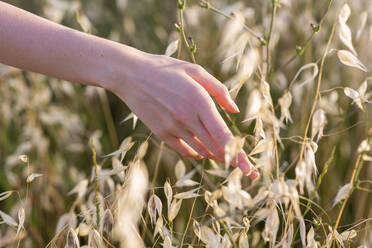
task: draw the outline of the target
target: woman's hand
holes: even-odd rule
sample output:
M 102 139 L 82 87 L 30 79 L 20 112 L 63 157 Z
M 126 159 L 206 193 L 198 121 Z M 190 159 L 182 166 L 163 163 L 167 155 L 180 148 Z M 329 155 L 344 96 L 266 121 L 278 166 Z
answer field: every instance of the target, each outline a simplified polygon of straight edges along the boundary
M 57 24 L 0 1 L 0 35 L 2 39 L 0 43 L 0 62 L 27 70 L 40 73 L 69 81 L 90 85 L 96 85 L 110 90 L 120 97 L 143 122 L 160 138 L 182 155 L 197 158 L 206 157 L 215 159 L 224 163 L 224 146 L 233 136 L 219 114 L 213 101 L 209 95 L 214 96 L 223 107 L 232 112 L 238 112 L 237 107 L 231 99 L 227 90 L 221 83 L 199 66 L 168 57 L 144 53 L 128 46 L 77 31 Z M 258 177 L 258 172 L 250 164 L 245 153 L 241 151 L 235 164 L 241 168 L 244 173 L 254 179 Z
M 233 113 L 240 112 L 231 98 L 226 87 L 200 66 L 165 56 L 140 53 L 132 64 L 125 70 L 126 75 L 115 79 L 116 83 L 113 83 L 112 91 L 122 99 L 129 107 L 158 137 L 183 156 L 192 157 L 196 159 L 211 158 L 224 163 L 224 148 L 226 144 L 233 136 L 231 132 L 220 115 L 210 95 L 215 97 L 218 102 L 226 109 Z M 239 166 L 241 170 L 251 178 L 256 179 L 259 175 L 258 171 L 251 165 L 245 153 L 241 151 L 234 166 Z

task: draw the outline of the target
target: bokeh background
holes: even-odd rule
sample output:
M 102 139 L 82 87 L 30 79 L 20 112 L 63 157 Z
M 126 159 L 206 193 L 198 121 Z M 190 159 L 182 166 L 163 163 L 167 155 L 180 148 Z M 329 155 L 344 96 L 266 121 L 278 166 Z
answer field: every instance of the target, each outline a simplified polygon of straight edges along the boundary
M 63 214 L 68 213 L 75 199 L 75 195 L 68 195 L 69 191 L 80 182 L 91 175 L 93 165 L 90 140 L 94 140 L 99 163 L 103 168 L 111 168 L 111 160 L 102 156 L 116 150 L 124 139 L 131 136 L 136 143 L 126 156 L 123 165 L 132 160 L 139 145 L 146 140 L 150 132 L 140 121 L 134 127 L 133 118 L 121 123 L 131 112 L 117 97 L 105 90 L 76 84 L 0 65 L 0 192 L 14 190 L 18 192 L 0 203 L 0 210 L 15 217 L 25 195 L 27 175 L 31 172 L 44 174 L 30 185 L 26 211 L 25 236 L 21 247 L 44 247 L 56 234 L 57 224 Z M 164 54 L 169 43 L 180 38 L 174 24 L 179 22 L 177 1 L 151 0 L 6 0 L 11 4 L 72 28 L 82 30 L 82 25 L 93 34 L 132 46 L 149 53 Z M 331 207 L 331 202 L 340 187 L 346 184 L 350 179 L 358 153 L 358 146 L 367 137 L 366 132 L 372 120 L 368 114 L 371 110 L 371 105 L 367 103 L 363 112 L 343 93 L 343 87 L 358 88 L 370 74 L 341 64 L 337 58 L 336 53 L 331 51 L 324 66 L 322 84 L 322 104 L 327 116 L 327 124 L 324 130 L 324 136 L 318 143 L 316 163 L 320 172 L 334 148 L 335 155 L 319 189 L 316 201 L 328 214 L 331 220 L 335 221 L 340 206 Z M 311 62 L 316 62 L 321 58 L 330 34 L 332 25 L 343 1 L 333 1 L 321 27 L 307 47 L 302 56 L 287 65 L 283 66 L 296 52 L 296 46 L 302 45 L 312 33 L 311 24 L 319 23 L 330 1 L 301 0 L 297 1 L 280 1 L 272 42 L 272 65 L 276 70 L 267 80 L 270 84 L 272 97 L 275 105 L 300 67 Z M 232 33 L 229 19 L 199 6 L 199 1 L 189 0 L 184 11 L 186 34 L 191 36 L 197 47 L 196 61 L 231 89 L 241 69 L 234 58 L 222 63 L 226 58 L 232 55 L 240 41 Z M 287 173 L 285 178 L 295 178 L 294 164 L 301 145 L 286 137 L 302 136 L 310 111 L 315 92 L 316 80 L 311 81 L 294 93 L 291 109 L 293 122 L 281 129 L 284 147 L 280 152 L 280 168 Z M 371 244 L 371 223 L 365 220 L 372 217 L 371 209 L 372 201 L 371 193 L 372 162 L 365 162 L 358 179 L 366 181 L 361 186 L 369 191 L 357 190 L 353 193 L 344 211 L 340 227 L 341 231 L 361 222 L 355 229 L 359 236 L 349 245 Z M 348 1 L 352 11 L 348 24 L 351 28 L 358 57 L 368 68 L 372 69 L 371 38 L 372 8 L 368 1 Z M 225 14 L 240 13 L 245 19 L 245 24 L 266 37 L 270 25 L 271 1 L 232 1 L 209 1 Z M 144 161 L 148 169 L 150 181 L 153 179 L 158 158 L 160 162 L 154 187 L 162 187 L 167 179 L 175 183 L 174 167 L 180 157 L 166 146 L 159 157 L 160 141 L 152 135 Z M 242 114 L 229 116 L 243 134 L 252 136 L 254 132 L 254 122 L 243 124 L 250 94 L 260 80 L 255 73 L 246 80 L 236 99 Z M 183 230 L 189 217 L 193 199 L 184 201 L 175 225 L 175 230 Z M 0 247 L 14 247 L 11 238 L 16 230 L 0 224 Z M 242 178 L 243 186 L 254 196 L 262 181 L 252 183 L 248 178 Z M 206 203 L 196 200 L 194 217 L 205 215 Z M 336 31 L 330 49 L 344 49 Z M 363 13 L 367 14 L 365 26 L 356 39 Z M 29 157 L 29 168 L 18 159 L 23 153 Z M 194 169 L 194 162 L 182 158 L 188 170 Z M 311 72 L 300 73 L 299 82 L 311 77 Z M 210 181 L 218 186 L 222 181 L 216 177 L 208 175 Z M 191 60 L 184 48 L 180 59 Z M 267 243 L 259 241 L 252 247 L 267 247 Z M 257 223 L 254 230 L 263 230 L 263 224 Z M 210 169 L 210 162 L 196 162 Z M 158 194 L 164 204 L 165 194 L 160 190 Z M 258 46 L 260 58 L 266 49 Z M 252 139 L 247 138 L 248 147 L 253 147 Z M 147 237 L 144 241 L 151 247 L 152 240 Z M 195 175 L 194 180 L 200 181 L 200 172 Z M 369 80 L 367 92 L 371 92 L 372 85 Z M 280 117 L 280 107 L 274 109 Z M 310 212 L 306 219 L 314 219 Z M 226 119 L 230 126 L 232 120 Z

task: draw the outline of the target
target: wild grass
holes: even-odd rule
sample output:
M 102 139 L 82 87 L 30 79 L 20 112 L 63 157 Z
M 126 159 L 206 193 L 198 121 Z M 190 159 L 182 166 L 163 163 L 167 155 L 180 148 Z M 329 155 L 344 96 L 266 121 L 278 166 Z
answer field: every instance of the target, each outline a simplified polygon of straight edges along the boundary
M 242 113 L 231 115 L 219 107 L 221 114 L 236 137 L 226 146 L 227 158 L 232 159 L 241 146 L 261 173 L 260 180 L 251 181 L 238 170 L 208 159 L 198 161 L 181 157 L 152 135 L 117 98 L 101 89 L 81 86 L 4 66 L 0 66 L 0 247 L 261 247 L 372 247 L 372 170 L 371 81 L 372 9 L 367 1 L 356 0 L 343 2 L 328 0 L 199 1 L 195 0 L 163 1 L 30 0 L 9 2 L 71 27 L 129 44 L 147 52 L 166 54 L 202 65 L 229 88 Z

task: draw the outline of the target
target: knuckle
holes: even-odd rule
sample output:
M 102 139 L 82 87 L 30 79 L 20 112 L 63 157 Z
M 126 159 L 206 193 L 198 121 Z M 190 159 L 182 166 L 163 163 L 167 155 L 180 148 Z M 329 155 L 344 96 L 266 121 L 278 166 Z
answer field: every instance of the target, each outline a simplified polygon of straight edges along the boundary
M 184 124 L 190 119 L 189 117 L 189 113 L 186 109 L 182 109 L 178 111 L 177 112 L 174 117 L 177 122 Z
M 201 66 L 197 64 L 193 64 L 188 68 L 188 72 L 192 74 L 197 75 L 203 72 L 204 68 Z
M 166 127 L 167 131 L 174 134 L 175 133 L 177 133 L 178 127 L 177 123 L 175 122 L 177 121 L 171 120 L 170 119 L 167 123 Z
M 156 132 L 154 131 L 157 136 L 162 140 L 165 141 L 167 139 L 168 135 L 168 134 L 167 130 L 163 129 L 157 131 Z

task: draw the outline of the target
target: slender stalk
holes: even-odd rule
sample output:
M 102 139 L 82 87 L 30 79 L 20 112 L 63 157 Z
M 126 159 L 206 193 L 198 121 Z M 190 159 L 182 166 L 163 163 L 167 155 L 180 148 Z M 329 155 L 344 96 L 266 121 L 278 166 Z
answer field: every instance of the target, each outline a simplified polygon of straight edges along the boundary
M 358 177 L 361 170 L 363 166 L 363 157 L 365 153 L 366 152 L 360 152 L 355 163 L 353 172 L 351 177 L 349 183 L 353 185 L 350 191 L 344 201 L 338 214 L 337 219 L 335 225 L 333 229 L 331 243 L 333 243 L 335 236 L 335 232 L 337 229 L 340 223 L 343 213 L 344 210 L 349 199 L 353 192 L 358 186 L 357 187 L 358 181 Z M 372 127 L 369 134 L 370 135 L 372 135 Z M 369 142 L 370 137 L 368 137 L 366 142 Z
M 154 189 L 156 180 L 157 179 L 159 167 L 162 155 L 163 153 L 164 144 L 163 140 L 160 144 L 159 152 L 158 155 L 155 167 L 155 170 L 153 178 L 151 182 L 151 189 Z M 147 229 L 146 223 L 147 223 L 149 216 L 149 214 L 147 210 L 146 213 L 145 219 L 141 236 L 142 239 L 144 239 Z
M 324 21 L 333 2 L 333 0 L 329 0 L 326 10 L 319 22 L 318 25 L 312 25 L 313 31 L 312 29 L 312 34 L 306 39 L 305 43 L 301 46 L 299 50 L 297 50 L 295 54 L 286 62 L 278 68 L 279 69 L 274 72 L 282 70 L 284 68 L 294 61 L 297 57 L 301 57 L 302 55 L 309 46 L 315 35 L 320 29 L 322 24 Z
M 106 124 L 108 130 L 111 143 L 114 148 L 118 147 L 118 136 L 115 127 L 110 107 L 108 100 L 106 91 L 104 90 L 98 90 L 98 93 L 102 107 Z M 77 22 L 81 28 L 83 32 L 90 34 L 91 34 L 90 30 L 85 26 L 84 25 L 81 20 L 79 11 L 75 13 L 75 18 Z
M 333 149 L 330 157 L 325 164 L 323 168 L 322 172 L 317 181 L 316 187 L 315 188 L 312 192 L 310 199 L 307 204 L 303 216 L 305 217 L 307 213 L 311 210 L 311 206 L 312 202 L 316 195 L 316 193 L 320 186 L 325 175 L 327 174 L 329 166 L 333 161 L 335 152 L 335 146 Z M 297 227 L 294 235 L 294 239 L 295 239 L 298 233 L 299 229 L 299 227 Z
M 335 29 L 336 25 L 336 19 L 335 19 L 333 24 L 331 33 L 324 53 L 321 60 L 318 78 L 317 82 L 317 86 L 315 95 L 310 114 L 307 122 L 306 125 L 303 137 L 303 140 L 300 153 L 299 162 L 301 162 L 303 158 L 304 153 L 304 149 L 307 142 L 307 135 L 310 127 L 311 121 L 317 105 L 320 94 L 320 89 L 322 80 L 324 64 L 325 63 L 325 59 L 327 55 L 331 42 L 333 39 Z M 295 186 L 296 186 L 298 181 L 298 177 L 296 176 Z
M 337 18 L 335 18 L 332 27 L 331 33 L 329 37 L 325 51 L 322 57 L 319 72 L 317 83 L 316 93 L 314 99 L 311 111 L 305 129 L 303 137 L 299 159 L 299 164 L 303 159 L 303 158 L 305 146 L 307 142 L 307 134 L 309 130 L 310 124 L 317 105 L 320 94 L 320 88 L 322 80 L 323 70 L 326 56 L 327 56 L 330 45 L 333 39 L 336 25 L 337 21 L 336 23 Z M 298 176 L 296 175 L 294 186 L 296 189 L 298 182 Z M 289 211 L 290 214 L 293 211 L 293 205 L 291 205 Z M 288 227 L 288 223 L 287 221 L 285 228 L 285 234 L 287 231 Z M 288 214 L 289 217 L 291 215 L 289 214 Z
M 186 0 L 180 0 L 178 1 L 182 1 L 178 3 L 184 6 L 178 6 L 179 12 L 180 26 L 179 24 L 181 36 L 185 44 L 188 49 L 189 53 L 193 63 L 196 64 L 196 62 L 194 52 L 188 41 L 186 37 L 185 31 L 184 22 L 183 10 L 186 4 Z
M 235 18 L 231 15 L 228 15 L 216 8 L 208 2 L 206 1 L 200 1 L 200 6 L 204 8 L 208 9 L 215 13 L 224 17 L 228 19 L 232 20 Z M 242 25 L 245 30 L 256 39 L 262 43 L 266 43 L 262 37 L 261 37 L 257 34 L 249 27 L 244 23 Z
M 97 228 L 99 228 L 100 224 L 100 208 L 99 193 L 99 189 L 98 170 L 98 165 L 96 159 L 96 152 L 94 142 L 93 138 L 91 142 L 92 158 L 94 166 L 95 180 L 94 178 L 95 188 L 95 198 L 96 214 L 96 218 Z
M 233 237 L 231 233 L 228 229 L 228 228 L 225 223 L 221 218 L 219 221 L 221 224 L 223 228 L 227 234 L 231 243 L 234 248 L 238 248 L 237 244 L 234 241 Z
M 100 92 L 99 91 L 99 96 L 103 111 L 105 120 L 109 134 L 110 140 L 112 144 L 113 147 L 115 148 L 119 146 L 118 137 L 115 126 L 112 114 L 108 100 L 107 94 L 105 90 L 101 89 L 103 90 Z
M 178 247 L 182 248 L 183 246 L 184 240 L 190 224 L 191 222 L 192 217 L 194 210 L 197 198 L 196 196 L 194 199 L 190 213 L 187 224 L 182 236 L 180 244 L 180 246 Z M 204 173 L 201 174 L 201 179 L 199 183 L 199 185 L 201 185 L 204 177 Z M 197 189 L 197 194 L 199 194 L 201 187 L 199 187 L 198 191 Z M 205 159 L 203 162 L 203 168 L 205 164 Z
M 272 9 L 270 26 L 267 40 L 266 53 L 267 58 L 266 75 L 269 75 L 271 68 L 271 64 L 270 47 L 271 41 L 273 29 L 275 24 L 276 14 L 279 3 L 279 0 L 272 0 L 272 5 L 273 5 Z

